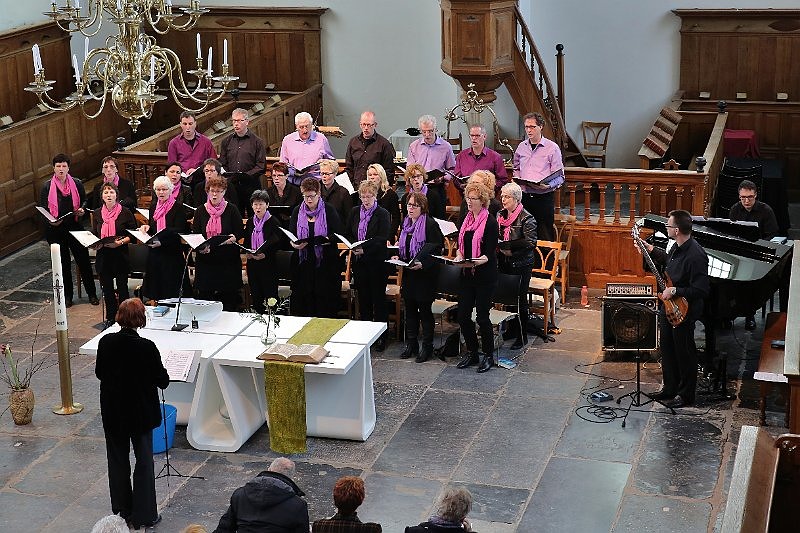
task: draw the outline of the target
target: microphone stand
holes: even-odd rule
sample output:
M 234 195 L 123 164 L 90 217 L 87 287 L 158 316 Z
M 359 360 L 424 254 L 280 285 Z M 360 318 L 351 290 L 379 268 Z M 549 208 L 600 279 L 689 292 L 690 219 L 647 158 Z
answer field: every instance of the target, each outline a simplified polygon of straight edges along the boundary
M 198 479 L 205 480 L 205 477 L 193 475 L 182 475 L 177 469 L 171 465 L 170 460 L 167 429 L 164 390 L 160 390 L 161 399 L 162 419 L 164 432 L 165 452 L 165 463 L 159 472 L 155 477 L 155 479 L 167 478 L 167 497 L 169 498 L 170 491 L 169 482 L 169 477 L 174 477 L 188 479 Z
M 175 323 L 170 330 L 175 331 L 182 331 L 187 328 L 189 324 L 179 324 L 179 314 L 182 298 L 183 293 L 185 276 L 188 269 L 188 263 L 191 256 L 191 249 L 187 254 L 185 263 L 180 283 L 179 289 L 178 300 L 176 308 L 176 314 Z
M 630 310 L 639 311 L 636 322 L 636 333 L 637 345 L 635 354 L 636 368 L 636 390 L 621 396 L 616 401 L 617 405 L 621 404 L 622 399 L 630 396 L 631 402 L 626 409 L 622 422 L 621 427 L 625 429 L 627 418 L 633 406 L 640 407 L 655 402 L 669 409 L 672 414 L 675 414 L 674 409 L 665 405 L 662 401 L 654 399 L 650 394 L 641 391 L 641 345 L 640 330 L 643 317 L 648 313 L 656 313 L 657 311 L 649 308 L 643 304 L 626 302 L 622 302 L 623 306 Z M 642 396 L 646 397 L 647 401 L 642 401 Z M 656 319 L 656 328 L 658 328 L 658 322 Z

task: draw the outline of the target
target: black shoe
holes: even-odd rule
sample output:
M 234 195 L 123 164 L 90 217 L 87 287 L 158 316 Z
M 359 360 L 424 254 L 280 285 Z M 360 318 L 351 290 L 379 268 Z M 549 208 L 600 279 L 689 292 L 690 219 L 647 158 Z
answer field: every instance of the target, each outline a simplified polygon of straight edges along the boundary
M 416 339 L 408 340 L 404 350 L 400 353 L 400 358 L 407 359 L 412 357 L 418 355 L 419 351 L 419 347 L 417 343 Z
M 376 352 L 383 352 L 385 349 L 386 345 L 386 341 L 384 336 L 383 335 L 379 337 L 379 339 L 374 343 L 373 348 L 374 348 Z
M 134 523 L 134 529 L 148 528 L 152 528 L 156 525 L 162 520 L 162 516 L 159 514 L 156 519 L 149 523 L 143 524 L 138 524 L 138 525 Z
M 478 364 L 479 360 L 478 356 L 475 352 L 467 351 L 462 357 L 462 358 L 456 366 L 457 368 L 461 369 Z
M 72 307 L 73 305 L 73 300 L 70 298 L 66 298 L 65 301 L 65 307 L 68 308 Z
M 745 323 L 745 329 L 753 331 L 756 327 L 756 323 L 754 317 L 747 317 Z
M 416 363 L 423 363 L 427 361 L 431 357 L 433 353 L 433 349 L 431 345 L 423 345 L 421 352 L 417 356 L 415 360 Z
M 97 296 L 90 296 L 89 299 L 89 303 L 94 306 L 98 306 L 100 302 Z
M 693 405 L 694 402 L 691 400 L 683 398 L 681 395 L 677 395 L 670 401 L 664 403 L 665 406 L 671 408 L 678 408 L 685 407 Z
M 520 349 L 525 346 L 528 343 L 522 339 L 518 339 L 511 345 L 510 349 L 512 350 L 516 350 Z
M 442 361 L 446 361 L 446 356 L 444 352 L 444 347 L 439 347 L 441 348 L 438 348 L 433 351 L 433 355 L 435 356 Z
M 489 370 L 494 364 L 493 354 L 480 354 L 480 361 L 479 365 L 477 369 L 477 373 L 483 373 Z
M 667 401 L 671 400 L 675 397 L 674 393 L 665 392 L 663 389 L 661 389 L 649 395 L 651 399 L 658 401 Z

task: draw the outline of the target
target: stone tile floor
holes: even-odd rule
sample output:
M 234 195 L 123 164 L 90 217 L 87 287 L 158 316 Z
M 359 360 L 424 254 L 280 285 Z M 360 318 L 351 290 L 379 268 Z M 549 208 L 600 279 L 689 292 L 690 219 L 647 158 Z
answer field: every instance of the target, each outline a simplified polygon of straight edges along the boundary
M 485 374 L 456 369 L 454 360 L 419 363 L 397 358 L 402 346 L 394 341 L 383 354 L 372 354 L 378 425 L 365 443 L 310 438 L 307 453 L 293 457 L 298 462 L 297 482 L 306 492 L 312 520 L 333 514 L 332 487 L 339 475 L 360 475 L 366 480 L 367 498 L 358 515 L 365 520 L 381 522 L 385 532 L 398 532 L 427 518 L 437 495 L 450 483 L 468 487 L 476 500 L 470 517 L 477 532 L 712 531 L 719 529 L 740 425 L 757 423 L 757 387 L 751 382 L 762 331 L 746 332 L 741 318 L 731 332 L 720 332 L 720 350 L 728 352 L 732 389 L 740 394 L 732 401 L 699 394 L 697 405 L 672 415 L 660 406 L 634 407 L 623 429 L 619 416 L 630 400 L 593 407 L 587 399 L 589 392 L 606 387 L 616 398 L 634 390 L 635 364 L 628 358 L 603 358 L 600 330 L 600 303 L 593 298 L 589 309 L 580 308 L 576 291 L 558 315 L 562 332 L 552 344 L 536 339 L 520 356 L 515 370 L 496 368 Z M 0 261 L 0 342 L 12 342 L 18 357 L 33 352 L 48 364 L 32 381 L 38 405 L 31 426 L 15 427 L 8 412 L 0 416 L 0 531 L 88 531 L 96 520 L 110 511 L 105 458 L 93 357 L 77 355 L 78 347 L 98 332 L 102 312 L 82 298 L 68 311 L 74 398 L 85 406 L 83 413 L 64 417 L 50 412 L 60 397 L 51 297 L 49 255 L 45 243 L 38 243 Z M 169 478 L 156 481 L 162 521 L 155 530 L 175 533 L 192 521 L 213 530 L 233 490 L 262 470 L 275 455 L 268 447 L 268 431 L 264 426 L 235 454 L 194 451 L 179 426 L 170 461 L 181 474 L 203 476 L 204 480 Z M 779 434 L 784 428 L 780 390 L 770 398 L 769 429 Z M 657 363 L 646 362 L 641 373 L 644 391 L 657 389 L 661 374 Z M 164 454 L 156 455 L 156 471 L 164 465 Z M 699 344 L 703 343 L 702 327 L 698 327 Z

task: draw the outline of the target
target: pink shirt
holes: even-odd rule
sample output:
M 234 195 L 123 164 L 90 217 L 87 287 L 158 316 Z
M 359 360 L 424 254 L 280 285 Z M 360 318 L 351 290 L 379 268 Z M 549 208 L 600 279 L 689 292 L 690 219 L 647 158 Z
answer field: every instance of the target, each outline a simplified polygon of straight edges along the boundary
M 193 168 L 197 169 L 201 167 L 206 159 L 218 157 L 210 140 L 205 136 L 196 131 L 193 145 L 180 134 L 171 140 L 168 145 L 168 161 L 176 161 L 181 164 L 182 169 L 186 171 Z
M 563 176 L 552 181 L 547 189 L 537 189 L 527 186 L 524 180 L 536 181 L 550 175 L 563 167 L 562 155 L 559 147 L 555 142 L 543 137 L 534 148 L 527 139 L 519 144 L 513 156 L 513 174 L 515 178 L 522 178 L 515 181 L 521 186 L 523 192 L 535 194 L 543 194 L 553 191 L 562 185 L 564 181 Z
M 426 144 L 422 138 L 413 141 L 409 147 L 407 159 L 407 164 L 411 164 L 416 163 L 421 164 L 426 171 L 435 170 L 452 170 L 455 166 L 455 158 L 451 144 L 440 137 L 437 136 L 433 144 Z M 445 179 L 449 180 L 449 175 L 445 174 Z
M 323 134 L 313 130 L 306 141 L 301 140 L 298 132 L 294 132 L 285 136 L 281 144 L 280 157 L 280 161 L 287 163 L 291 167 L 289 175 L 294 176 L 294 169 L 301 169 L 305 168 L 321 159 L 335 159 L 327 139 Z M 319 178 L 319 168 L 316 167 L 308 171 L 307 175 Z

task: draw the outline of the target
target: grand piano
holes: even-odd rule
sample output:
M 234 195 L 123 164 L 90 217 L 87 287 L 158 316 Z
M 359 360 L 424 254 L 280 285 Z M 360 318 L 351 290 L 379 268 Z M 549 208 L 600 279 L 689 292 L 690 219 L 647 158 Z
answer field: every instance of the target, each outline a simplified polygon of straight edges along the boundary
M 789 271 L 793 249 L 791 240 L 785 244 L 759 239 L 753 240 L 752 229 L 739 224 L 716 219 L 712 221 L 694 220 L 692 235 L 705 250 L 709 258 L 709 275 L 711 279 L 711 294 L 705 304 L 702 321 L 705 327 L 706 341 L 705 357 L 701 359 L 706 370 L 710 372 L 710 365 L 718 364 L 718 371 L 714 373 L 714 388 L 724 390 L 726 381 L 726 356 L 717 361 L 715 324 L 723 320 L 752 315 L 774 296 L 776 291 L 780 291 L 780 309 L 785 312 L 788 302 Z M 643 226 L 656 231 L 647 241 L 663 248 L 667 245 L 666 217 L 649 214 L 643 218 Z

